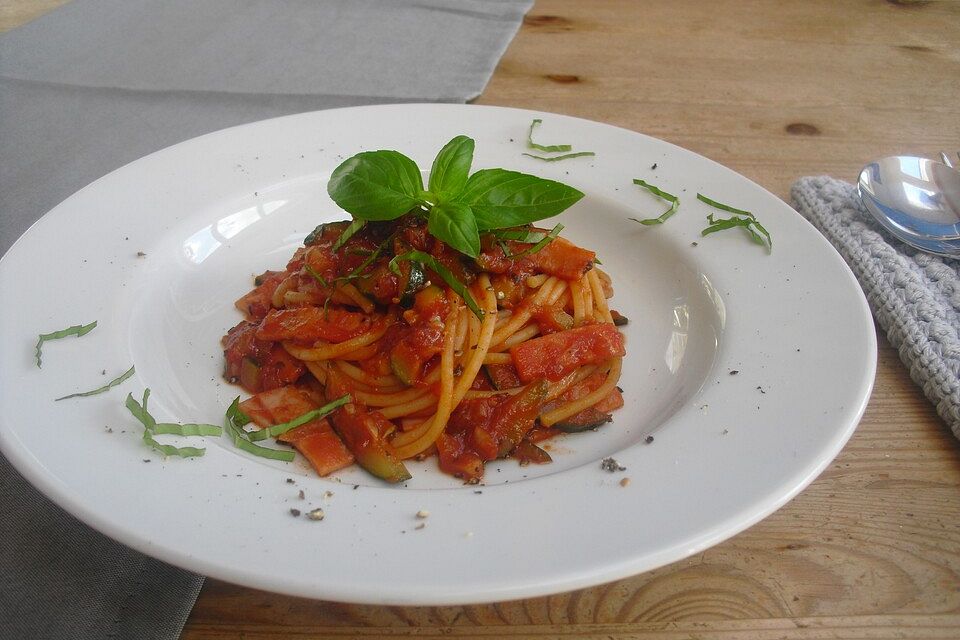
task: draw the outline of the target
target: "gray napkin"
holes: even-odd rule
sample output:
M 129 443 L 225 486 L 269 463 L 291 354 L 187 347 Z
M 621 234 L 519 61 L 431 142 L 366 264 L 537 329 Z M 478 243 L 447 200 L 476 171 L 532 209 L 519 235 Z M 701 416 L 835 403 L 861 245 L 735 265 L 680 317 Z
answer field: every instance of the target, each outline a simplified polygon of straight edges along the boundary
M 960 261 L 923 253 L 896 239 L 880 226 L 864 208 L 853 185 L 827 177 L 805 177 L 796 182 L 791 191 L 797 210 L 814 224 L 840 252 L 861 284 L 875 318 L 909 370 L 912 379 L 918 384 L 956 436 L 960 438 L 960 298 Z
M 38 218 L 79 188 L 119 166 L 171 144 L 221 128 L 290 113 L 363 104 L 406 102 L 464 102 L 479 95 L 533 0 L 185 0 L 76 0 L 49 15 L 0 37 L 0 254 Z M 93 531 L 44 499 L 0 456 L 0 538 L 7 542 L 7 552 L 0 554 L 0 638 L 174 638 L 180 633 L 203 579 L 141 555 Z

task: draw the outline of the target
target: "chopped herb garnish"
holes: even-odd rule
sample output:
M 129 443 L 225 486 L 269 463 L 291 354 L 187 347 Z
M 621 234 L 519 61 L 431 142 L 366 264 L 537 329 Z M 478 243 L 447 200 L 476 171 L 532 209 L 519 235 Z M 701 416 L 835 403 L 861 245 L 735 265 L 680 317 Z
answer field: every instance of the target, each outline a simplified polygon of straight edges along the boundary
M 135 367 L 131 366 L 127 371 L 109 382 L 105 385 L 90 391 L 80 393 L 76 393 L 54 399 L 58 401 L 78 397 L 86 397 L 100 394 L 109 390 L 109 389 L 122 383 L 131 377 L 135 372 Z
M 413 250 L 395 257 L 388 264 L 389 269 L 395 274 L 400 275 L 398 263 L 402 261 L 418 262 L 433 271 L 442 278 L 447 285 L 463 299 L 467 306 L 481 321 L 484 314 L 464 284 L 457 279 L 452 273 L 432 256 L 420 251 Z
M 239 408 L 239 395 L 225 412 L 225 432 L 237 448 L 260 457 L 288 462 L 295 460 L 295 453 L 291 451 L 283 451 L 258 445 L 250 441 L 249 435 L 242 427 L 250 422 L 250 418 Z
M 724 204 L 698 193 L 697 198 L 703 202 L 715 208 L 735 214 L 732 218 L 717 218 L 712 214 L 708 214 L 707 218 L 709 226 L 701 231 L 701 236 L 736 227 L 742 227 L 756 243 L 767 247 L 768 253 L 772 252 L 772 239 L 769 233 L 759 222 L 753 213 Z
M 322 287 L 326 289 L 330 288 L 330 285 L 326 279 L 318 272 L 312 267 L 308 264 L 304 264 L 305 269 Z
M 427 218 L 429 233 L 459 252 L 474 258 L 479 254 L 479 233 L 487 230 L 514 227 L 557 215 L 582 198 L 584 193 L 561 183 L 505 169 L 484 169 L 470 174 L 475 141 L 465 136 L 457 136 L 441 149 L 433 164 L 428 190 L 424 189 L 420 170 L 412 160 L 395 151 L 385 150 L 359 153 L 345 161 L 335 169 L 328 184 L 328 193 L 337 204 L 352 215 L 356 224 L 363 221 L 389 221 L 411 213 Z
M 205 455 L 205 448 L 199 448 L 191 446 L 177 447 L 173 445 L 160 443 L 153 438 L 150 430 L 144 430 L 142 439 L 148 446 L 162 453 L 166 456 L 178 456 L 183 458 L 198 457 Z
M 218 436 L 222 435 L 222 427 L 217 425 L 202 423 L 187 423 L 183 424 L 173 423 L 156 423 L 154 433 L 160 435 L 165 434 L 183 436 Z
M 697 199 L 715 208 L 739 215 L 746 216 L 750 218 L 755 218 L 754 214 L 748 211 L 736 208 L 716 201 L 700 193 L 697 193 Z
M 567 152 L 572 150 L 572 146 L 568 144 L 550 145 L 542 145 L 534 142 L 532 138 L 534 130 L 538 125 L 542 124 L 542 119 L 537 118 L 532 120 L 531 124 L 528 131 L 527 142 L 527 146 L 532 149 L 550 153 L 559 152 Z
M 556 238 L 565 226 L 561 224 L 557 224 L 551 231 L 546 234 L 540 234 L 544 236 L 533 245 L 513 255 L 507 255 L 508 258 L 516 258 L 537 253 Z
M 547 145 L 539 144 L 533 141 L 533 133 L 535 128 L 543 122 L 538 118 L 532 120 L 531 124 L 528 131 L 527 142 L 528 148 L 548 153 L 563 153 L 563 155 L 547 157 L 528 153 L 521 153 L 525 156 L 544 161 L 551 162 L 586 156 L 596 156 L 594 152 L 586 152 L 564 153 L 572 151 L 573 147 L 569 144 Z
M 372 264 L 389 243 L 393 241 L 394 235 L 391 235 L 379 245 L 365 260 L 347 275 L 336 279 L 338 281 L 349 282 L 349 281 L 362 276 L 364 270 Z
M 655 195 L 671 203 L 670 208 L 658 217 L 642 219 L 630 218 L 629 219 L 644 225 L 650 225 L 661 224 L 674 214 L 678 209 L 680 202 L 678 197 L 672 194 L 666 192 L 648 183 L 641 179 L 634 179 L 633 183 L 646 189 Z
M 148 412 L 147 405 L 151 389 L 147 388 L 143 392 L 142 403 L 138 403 L 129 392 L 125 404 L 128 409 L 144 426 L 143 439 L 144 443 L 167 456 L 177 456 L 185 458 L 203 456 L 206 449 L 189 446 L 181 447 L 160 443 L 154 439 L 154 435 L 165 433 L 174 433 L 178 435 L 220 435 L 220 430 L 212 425 L 178 425 L 170 423 L 157 423 L 153 416 Z M 184 433 L 175 432 L 174 427 L 186 428 Z M 205 427 L 212 427 L 212 430 Z
M 346 229 L 341 234 L 335 243 L 332 248 L 333 251 L 337 251 L 358 231 L 366 224 L 366 221 L 361 219 L 354 219 Z
M 551 157 L 537 155 L 524 152 L 521 155 L 548 162 L 560 161 L 579 157 L 592 156 L 596 156 L 595 152 L 585 151 L 583 152 L 577 152 L 565 154 L 557 156 L 549 156 Z
M 40 334 L 38 342 L 35 349 L 35 356 L 38 368 L 42 366 L 41 354 L 43 343 L 50 340 L 59 339 L 71 336 L 81 337 L 94 329 L 97 325 L 97 320 L 87 325 L 77 325 L 69 327 L 65 329 L 45 334 Z
M 324 417 L 339 407 L 350 402 L 350 395 L 346 394 L 341 397 L 317 409 L 305 413 L 290 421 L 274 425 L 248 434 L 249 441 L 259 441 L 271 437 L 275 437 L 313 420 Z

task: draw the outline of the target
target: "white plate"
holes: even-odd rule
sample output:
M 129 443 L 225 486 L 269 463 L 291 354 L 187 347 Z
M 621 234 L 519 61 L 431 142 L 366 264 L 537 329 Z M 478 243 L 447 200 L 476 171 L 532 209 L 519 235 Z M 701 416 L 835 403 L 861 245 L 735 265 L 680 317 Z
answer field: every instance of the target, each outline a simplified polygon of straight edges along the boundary
M 501 108 L 442 105 L 392 105 L 301 114 L 220 131 L 165 149 L 117 170 L 75 194 L 36 223 L 0 261 L 0 291 L 8 307 L 0 317 L 0 446 L 7 457 L 35 486 L 76 517 L 135 549 L 182 567 L 235 583 L 289 594 L 352 602 L 403 604 L 447 604 L 505 600 L 580 588 L 649 570 L 721 542 L 777 509 L 814 479 L 848 440 L 865 408 L 875 372 L 875 333 L 863 295 L 843 261 L 812 227 L 779 199 L 734 172 L 679 147 L 626 130 L 569 117 Z M 623 378 L 626 404 L 603 429 L 554 441 L 550 465 L 521 467 L 512 461 L 488 465 L 486 486 L 465 486 L 437 471 L 435 460 L 410 465 L 414 481 L 390 487 L 356 470 L 321 480 L 302 463 L 269 463 L 238 451 L 225 439 L 207 438 L 205 458 L 163 460 L 140 442 L 140 428 L 122 405 L 126 393 L 151 388 L 154 415 L 166 420 L 218 422 L 239 389 L 222 381 L 219 337 L 240 319 L 231 302 L 251 287 L 251 274 L 282 267 L 307 232 L 320 222 L 343 218 L 325 193 L 326 178 L 342 159 L 365 149 L 398 149 L 427 169 L 438 149 L 457 133 L 478 141 L 474 168 L 505 167 L 561 180 L 584 190 L 586 197 L 561 217 L 567 238 L 597 251 L 615 284 L 614 306 L 630 318 Z M 774 237 L 770 255 L 737 229 L 701 238 L 708 207 L 694 198 L 697 192 L 754 212 Z M 596 157 L 546 163 L 520 156 L 530 120 L 543 116 L 542 139 L 597 151 Z M 644 227 L 626 219 L 657 216 L 666 205 L 630 182 L 639 176 L 681 197 L 680 211 L 663 226 Z M 32 360 L 38 334 L 97 319 L 100 325 L 87 336 L 46 343 L 42 370 Z M 137 375 L 108 394 L 54 403 L 55 397 L 101 385 L 133 364 Z M 321 523 L 288 513 L 320 506 L 327 515 Z M 599 467 L 603 457 L 613 456 L 627 471 L 609 474 Z M 415 514 L 423 508 L 431 513 L 420 530 Z

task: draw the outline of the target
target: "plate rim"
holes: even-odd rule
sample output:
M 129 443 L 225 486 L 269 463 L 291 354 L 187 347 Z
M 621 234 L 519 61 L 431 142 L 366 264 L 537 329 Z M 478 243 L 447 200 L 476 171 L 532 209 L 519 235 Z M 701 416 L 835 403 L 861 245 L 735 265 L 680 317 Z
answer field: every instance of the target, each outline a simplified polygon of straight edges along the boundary
M 847 279 L 859 293 L 860 310 L 871 328 L 867 336 L 869 358 L 850 419 L 833 433 L 823 455 L 804 477 L 793 483 L 791 489 L 760 509 L 745 509 L 748 513 L 731 514 L 706 532 L 702 531 L 692 539 L 677 541 L 654 558 L 643 556 L 554 581 L 492 589 L 479 594 L 465 588 L 462 592 L 435 594 L 425 599 L 421 593 L 402 598 L 397 591 L 377 599 L 341 588 L 329 589 L 316 588 L 309 593 L 287 585 L 282 579 L 249 574 L 239 570 L 225 576 L 221 567 L 185 552 L 165 549 L 159 556 L 157 547 L 150 542 L 123 531 L 114 531 L 110 521 L 84 503 L 72 499 L 70 488 L 60 486 L 53 477 L 41 472 L 42 465 L 31 465 L 26 450 L 20 450 L 7 432 L 4 421 L 0 421 L 0 449 L 15 468 L 34 486 L 61 508 L 108 536 L 144 553 L 189 570 L 204 569 L 205 573 L 227 581 L 287 594 L 347 602 L 406 605 L 445 605 L 492 602 L 517 598 L 540 596 L 594 585 L 619 579 L 659 567 L 710 547 L 739 533 L 767 517 L 792 499 L 816 479 L 840 452 L 857 427 L 869 402 L 875 380 L 877 361 L 876 335 L 867 302 L 851 271 L 831 245 L 817 232 L 811 223 L 794 211 L 843 267 Z M 617 126 L 567 115 L 509 107 L 423 103 L 400 103 L 388 105 L 371 105 L 292 114 L 222 129 L 180 142 L 128 163 L 83 187 L 32 224 L 11 246 L 0 260 L 0 275 L 9 263 L 18 245 L 29 241 L 36 227 L 52 214 L 68 210 L 71 201 L 146 158 L 172 153 L 220 135 L 233 135 L 248 128 L 335 112 L 400 109 L 479 110 L 509 111 L 528 117 L 533 114 L 580 121 L 594 125 L 616 129 L 632 136 L 641 136 L 706 161 L 715 167 L 734 174 L 757 190 L 789 207 L 774 195 L 748 178 L 706 157 L 660 139 Z

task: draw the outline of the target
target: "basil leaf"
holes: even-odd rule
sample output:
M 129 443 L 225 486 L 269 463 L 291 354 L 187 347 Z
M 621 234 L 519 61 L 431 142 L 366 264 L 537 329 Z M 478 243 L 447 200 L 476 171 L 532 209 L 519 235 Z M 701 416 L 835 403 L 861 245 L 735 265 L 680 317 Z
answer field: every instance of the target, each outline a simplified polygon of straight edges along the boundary
M 671 207 L 657 218 L 647 218 L 643 219 L 627 218 L 644 225 L 650 225 L 661 224 L 674 214 L 678 209 L 680 202 L 678 197 L 672 194 L 666 192 L 648 183 L 641 179 L 633 179 L 634 184 L 643 187 L 655 195 L 671 203 Z
M 579 201 L 585 195 L 578 190 L 561 183 L 518 172 L 501 169 L 485 169 L 476 172 L 469 178 L 463 192 L 456 199 L 472 209 L 479 231 L 518 226 L 557 215 Z
M 57 401 L 78 397 L 86 397 L 95 395 L 106 392 L 111 388 L 120 384 L 130 378 L 135 372 L 135 367 L 131 366 L 127 371 L 109 382 L 105 385 L 96 389 L 87 392 L 75 393 L 54 399 Z
M 473 157 L 475 145 L 474 140 L 466 136 L 460 135 L 454 138 L 443 147 L 434 160 L 429 178 L 429 191 L 441 198 L 452 198 L 461 192 L 468 179 Z
M 469 206 L 456 202 L 441 202 L 431 208 L 428 220 L 428 230 L 433 236 L 462 253 L 475 259 L 480 255 L 480 241 L 477 223 Z
M 530 148 L 545 152 L 566 152 L 572 150 L 572 146 L 568 144 L 552 145 L 543 145 L 535 143 L 532 138 L 535 127 L 543 122 L 539 118 L 537 119 L 533 119 L 529 128 L 527 139 L 527 146 Z
M 466 286 L 461 282 L 445 267 L 432 256 L 420 251 L 413 250 L 397 256 L 389 262 L 388 267 L 393 273 L 400 275 L 398 263 L 402 261 L 412 261 L 419 262 L 440 276 L 448 286 L 462 298 L 468 307 L 479 319 L 483 319 L 484 313 L 473 298 Z
M 45 334 L 40 334 L 35 349 L 35 356 L 38 368 L 42 367 L 42 346 L 45 341 L 56 339 L 61 339 L 70 336 L 80 337 L 93 330 L 97 325 L 97 320 L 87 325 L 77 325 L 69 327 L 65 329 Z
M 332 247 L 332 251 L 336 252 L 358 231 L 366 224 L 366 221 L 361 219 L 354 219 L 346 229 L 341 234 Z
M 421 196 L 423 189 L 422 178 L 418 167 L 411 159 L 396 151 L 387 150 L 360 153 L 343 162 L 333 171 L 328 186 L 328 193 L 335 203 L 358 219 L 374 221 L 380 221 L 396 219 L 422 203 Z

